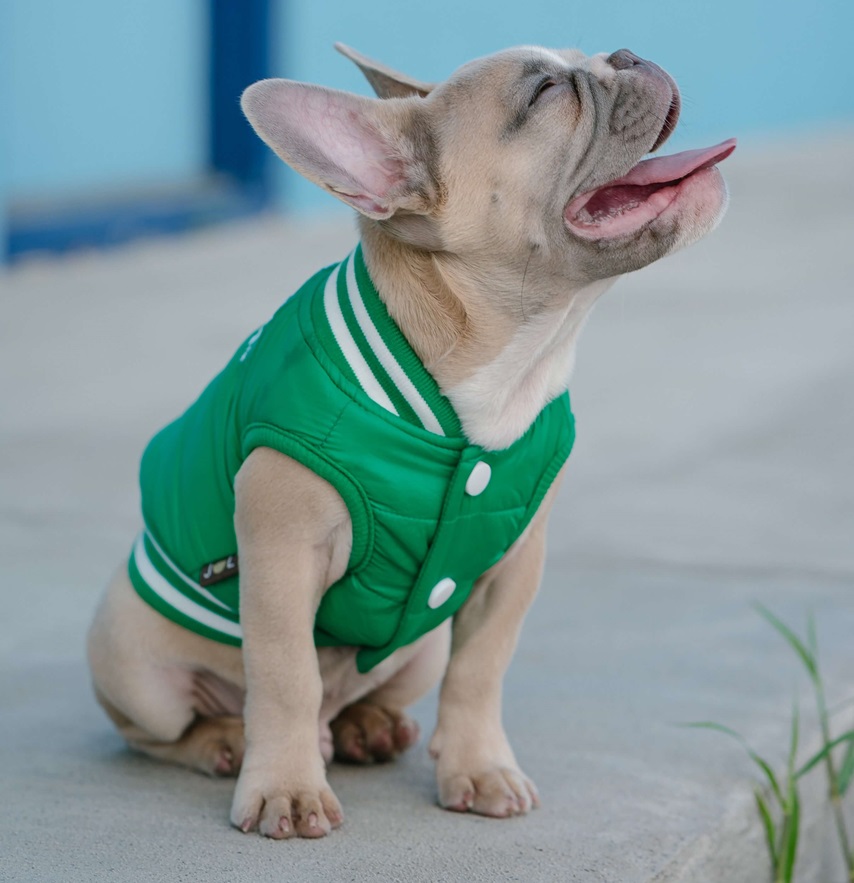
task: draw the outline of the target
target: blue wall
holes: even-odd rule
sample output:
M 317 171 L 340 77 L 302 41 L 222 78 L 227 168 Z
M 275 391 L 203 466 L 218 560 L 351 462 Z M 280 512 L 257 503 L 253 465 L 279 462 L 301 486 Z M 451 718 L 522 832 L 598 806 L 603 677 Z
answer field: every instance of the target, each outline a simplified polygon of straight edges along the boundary
M 0 33 L 0 50 L 6 83 L 3 110 L 4 172 L 6 195 L 15 198 L 88 194 L 155 183 L 172 183 L 202 174 L 207 160 L 207 3 L 203 0 L 0 0 L 3 9 Z
M 8 5 L 0 3 L 0 271 L 6 259 L 8 234 L 6 210 L 10 177 L 8 155 L 9 108 L 11 103 L 11 65 L 9 59 L 9 53 L 5 51 L 4 34 L 8 34 L 10 29 L 10 13 Z
M 686 100 L 680 129 L 672 143 L 678 149 L 736 135 L 743 140 L 777 137 L 854 121 L 854 74 L 850 45 L 854 27 L 854 0 L 717 0 L 713 2 L 618 0 L 522 0 L 438 0 L 419 4 L 388 0 L 275 0 L 271 41 L 276 73 L 369 94 L 359 71 L 331 49 L 336 39 L 423 79 L 443 79 L 465 60 L 508 46 L 526 43 L 579 47 L 590 53 L 628 47 L 665 65 L 679 80 Z M 208 160 L 208 0 L 0 0 L 0 229 L 8 199 L 75 196 L 185 181 L 203 175 Z M 280 204 L 292 212 L 344 211 L 338 202 L 290 172 L 272 156 Z
M 685 100 L 681 125 L 671 144 L 676 150 L 735 135 L 747 140 L 827 126 L 840 121 L 854 121 L 854 66 L 850 47 L 854 28 L 854 0 L 716 0 L 702 3 L 689 0 L 625 0 L 570 2 L 563 0 L 469 0 L 433 0 L 429 3 L 408 3 L 397 0 L 280 0 L 278 44 L 283 64 L 278 74 L 369 94 L 368 87 L 354 67 L 331 49 L 336 39 L 424 80 L 441 79 L 466 60 L 512 45 L 576 46 L 591 53 L 627 47 L 669 68 L 680 84 Z M 279 188 L 289 209 L 314 211 L 333 209 L 338 202 L 283 168 L 279 175 Z

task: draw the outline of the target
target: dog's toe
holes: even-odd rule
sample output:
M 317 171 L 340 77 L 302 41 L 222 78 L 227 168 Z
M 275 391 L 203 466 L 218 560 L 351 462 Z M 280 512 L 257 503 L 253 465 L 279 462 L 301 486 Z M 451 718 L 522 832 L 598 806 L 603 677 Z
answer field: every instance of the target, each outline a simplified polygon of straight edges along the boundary
M 442 807 L 451 811 L 464 812 L 469 811 L 496 818 L 503 818 L 524 814 L 539 805 L 539 797 L 535 786 L 521 771 L 507 767 L 497 767 L 470 775 L 453 775 L 439 782 L 439 802 Z
M 326 836 L 331 830 L 340 826 L 343 820 L 343 811 L 335 795 L 328 786 L 318 787 L 297 786 L 292 789 L 279 786 L 268 787 L 264 782 L 264 777 L 257 774 L 242 777 L 236 789 L 231 812 L 231 823 L 245 833 L 257 828 L 261 835 L 278 840 L 296 837 L 315 839 Z

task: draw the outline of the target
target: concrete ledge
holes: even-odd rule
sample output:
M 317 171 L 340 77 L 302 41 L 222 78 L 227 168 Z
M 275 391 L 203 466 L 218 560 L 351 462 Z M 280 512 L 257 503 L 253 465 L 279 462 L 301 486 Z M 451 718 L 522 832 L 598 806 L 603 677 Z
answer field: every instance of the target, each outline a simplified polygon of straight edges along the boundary
M 753 769 L 738 747 L 715 734 L 678 729 L 675 722 L 711 718 L 737 728 L 776 763 L 785 754 L 791 693 L 799 678 L 796 659 L 748 604 L 759 599 L 795 625 L 815 608 L 832 704 L 854 693 L 854 472 L 851 467 L 854 306 L 850 159 L 854 139 L 842 137 L 763 152 L 742 150 L 729 163 L 733 207 L 722 228 L 702 245 L 625 280 L 600 306 L 582 341 L 573 393 L 580 438 L 551 529 L 551 551 L 541 596 L 532 611 L 506 685 L 505 718 L 521 763 L 541 787 L 544 807 L 526 818 L 499 822 L 445 813 L 436 808 L 432 766 L 423 743 L 396 765 L 372 769 L 334 768 L 330 778 L 348 813 L 345 827 L 323 843 L 270 843 L 226 827 L 232 785 L 161 766 L 126 751 L 91 697 L 82 656 L 83 635 L 100 588 L 127 552 L 137 524 L 136 463 L 148 435 L 187 403 L 231 352 L 309 272 L 343 254 L 355 237 L 349 225 L 303 229 L 271 220 L 89 256 L 24 264 L 2 278 L 4 319 L 0 327 L 0 441 L 0 541 L 4 590 L 0 661 L 0 879 L 47 881 L 504 881 L 616 881 L 628 883 L 762 883 L 768 864 L 752 800 Z M 822 815 L 822 774 L 807 781 L 800 881 L 841 882 L 832 831 Z M 433 696 L 415 710 L 428 733 L 436 710 Z M 814 722 L 806 717 L 805 741 L 817 738 Z

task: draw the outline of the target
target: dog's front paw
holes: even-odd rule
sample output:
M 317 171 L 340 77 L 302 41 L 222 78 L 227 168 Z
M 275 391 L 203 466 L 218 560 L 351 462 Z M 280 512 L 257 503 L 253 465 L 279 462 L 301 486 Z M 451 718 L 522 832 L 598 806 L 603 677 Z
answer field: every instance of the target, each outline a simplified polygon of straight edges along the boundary
M 315 781 L 307 780 L 305 775 L 291 775 L 244 768 L 238 780 L 230 814 L 231 823 L 245 833 L 257 828 L 262 835 L 275 839 L 284 839 L 296 836 L 310 838 L 323 837 L 343 822 L 343 814 L 340 803 L 322 775 Z
M 500 818 L 525 814 L 531 809 L 539 806 L 539 796 L 535 785 L 518 767 L 493 765 L 471 772 L 440 772 L 438 780 L 440 805 L 449 810 L 461 812 L 471 811 L 482 815 Z
M 429 748 L 431 754 L 437 762 L 437 774 L 440 805 L 448 810 L 460 812 L 474 812 L 482 815 L 499 818 L 525 814 L 540 804 L 536 786 L 520 769 L 500 723 L 475 727 L 472 721 L 458 720 L 453 724 L 438 727 L 431 740 Z

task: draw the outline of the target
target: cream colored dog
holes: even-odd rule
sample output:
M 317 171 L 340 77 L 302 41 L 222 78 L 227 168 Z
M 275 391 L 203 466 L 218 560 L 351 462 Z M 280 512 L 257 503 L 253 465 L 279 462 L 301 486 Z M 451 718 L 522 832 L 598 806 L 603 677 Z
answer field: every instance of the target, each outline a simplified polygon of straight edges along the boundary
M 502 450 L 521 436 L 547 403 L 566 389 L 578 334 L 595 300 L 622 274 L 637 270 L 710 232 L 724 213 L 727 192 L 715 165 L 734 149 L 734 143 L 640 162 L 664 142 L 676 124 L 680 102 L 675 82 L 661 68 L 625 50 L 596 56 L 531 47 L 511 49 L 467 64 L 441 85 L 421 84 L 339 46 L 366 74 L 379 100 L 284 80 L 259 81 L 243 94 L 244 111 L 257 132 L 284 161 L 358 211 L 366 266 L 389 312 L 457 412 L 468 440 L 489 450 Z M 235 520 L 240 559 L 242 650 L 185 631 L 141 601 L 122 566 L 105 593 L 89 635 L 89 658 L 97 697 L 130 745 L 146 754 L 215 774 L 239 774 L 230 817 L 235 826 L 276 838 L 322 836 L 342 822 L 342 810 L 326 779 L 325 764 L 334 756 L 357 761 L 387 760 L 416 741 L 417 729 L 404 710 L 442 678 L 438 723 L 429 748 L 437 763 L 439 803 L 448 809 L 500 816 L 524 813 L 538 804 L 537 790 L 517 764 L 501 722 L 502 679 L 542 572 L 546 522 L 557 484 L 552 487 L 526 532 L 477 585 L 453 620 L 400 650 L 365 675 L 357 673 L 354 648 L 315 648 L 312 635 L 315 612 L 326 590 L 345 573 L 351 547 L 351 520 L 343 500 L 329 484 L 295 461 L 267 447 L 251 452 L 237 475 Z

